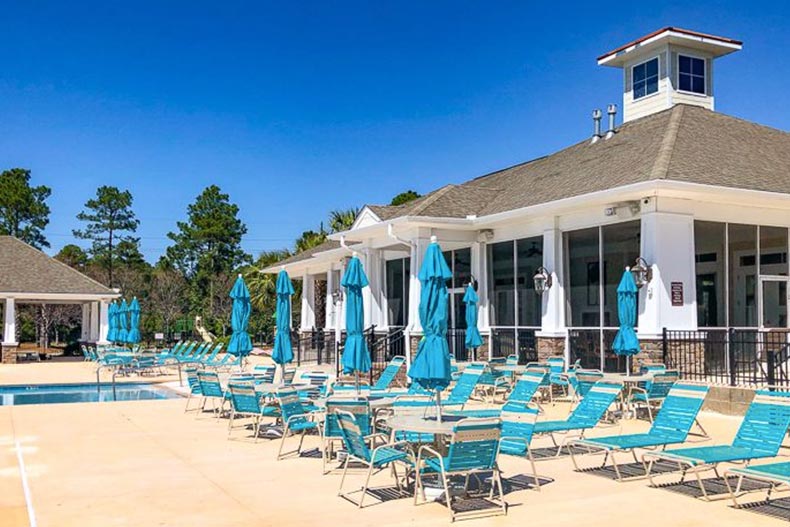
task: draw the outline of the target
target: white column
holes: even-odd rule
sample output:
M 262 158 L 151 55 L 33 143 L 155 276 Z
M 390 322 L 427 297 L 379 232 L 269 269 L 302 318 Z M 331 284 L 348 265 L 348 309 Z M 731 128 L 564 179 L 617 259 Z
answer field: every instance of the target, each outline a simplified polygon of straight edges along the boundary
M 414 240 L 415 244 L 411 249 L 410 260 L 409 295 L 408 318 L 408 328 L 411 333 L 422 333 L 421 323 L 419 317 L 419 306 L 421 286 L 418 277 L 425 253 L 430 242 L 428 229 L 420 229 L 420 237 Z
M 364 252 L 363 263 L 364 269 L 369 281 L 369 287 L 363 289 L 363 296 L 365 315 L 365 326 L 368 327 L 373 324 L 380 328 L 387 326 L 387 321 L 385 316 L 383 316 L 383 307 L 382 298 L 384 295 L 383 287 L 382 256 L 381 250 L 375 249 L 366 249 Z
M 96 343 L 99 339 L 99 302 L 91 302 L 89 307 L 90 311 L 89 336 L 89 341 Z
M 2 344 L 5 346 L 17 346 L 19 342 L 16 342 L 15 305 L 15 298 L 7 298 L 5 301 L 4 326 L 3 340 Z
M 315 325 L 315 312 L 314 308 L 315 304 L 315 281 L 314 276 L 305 272 L 302 278 L 301 312 L 300 325 L 300 329 L 304 331 L 312 329 Z
M 338 284 L 341 295 L 341 299 L 335 311 L 336 317 L 336 324 L 339 331 L 344 331 L 346 328 L 345 312 L 346 314 L 346 298 L 345 289 Z M 339 274 L 341 282 L 347 266 L 347 260 L 344 259 L 340 265 Z
M 80 340 L 84 342 L 88 341 L 90 337 L 90 305 L 87 303 L 83 303 L 81 306 L 81 333 Z
M 334 265 L 331 265 L 327 272 L 326 289 L 326 302 L 324 326 L 325 330 L 334 330 L 335 326 L 334 324 L 335 318 L 335 306 L 333 302 L 332 292 L 339 286 L 335 282 Z
M 485 242 L 474 242 L 471 247 L 471 273 L 478 282 L 478 287 L 477 292 L 479 300 L 478 307 L 478 327 L 481 332 L 489 331 L 490 315 L 488 291 L 487 252 Z
M 564 274 L 562 252 L 562 233 L 557 227 L 544 230 L 543 237 L 543 266 L 551 274 L 552 286 L 542 296 L 542 311 L 540 336 L 549 337 L 562 337 L 566 335 L 565 314 Z
M 99 304 L 99 325 L 98 323 L 99 332 L 97 344 L 103 345 L 110 344 L 107 340 L 108 328 L 108 317 L 107 315 L 109 302 L 102 300 Z
M 696 287 L 695 276 L 693 216 L 666 212 L 650 211 L 641 216 L 641 255 L 652 268 L 653 276 L 651 281 L 640 290 L 638 328 L 639 338 L 660 338 L 663 328 L 682 330 L 693 330 L 697 328 Z M 673 305 L 672 292 L 673 285 L 682 298 L 682 305 Z

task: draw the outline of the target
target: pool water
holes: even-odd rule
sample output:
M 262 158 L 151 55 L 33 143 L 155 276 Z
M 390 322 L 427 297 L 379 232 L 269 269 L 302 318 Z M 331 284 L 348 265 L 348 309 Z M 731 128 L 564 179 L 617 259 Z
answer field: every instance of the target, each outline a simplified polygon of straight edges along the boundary
M 101 402 L 144 400 L 171 399 L 181 397 L 177 393 L 164 387 L 143 383 L 117 383 L 115 389 L 115 396 L 111 384 L 101 384 L 99 390 L 96 384 L 70 384 L 48 385 L 10 386 L 0 386 L 0 406 L 42 404 Z

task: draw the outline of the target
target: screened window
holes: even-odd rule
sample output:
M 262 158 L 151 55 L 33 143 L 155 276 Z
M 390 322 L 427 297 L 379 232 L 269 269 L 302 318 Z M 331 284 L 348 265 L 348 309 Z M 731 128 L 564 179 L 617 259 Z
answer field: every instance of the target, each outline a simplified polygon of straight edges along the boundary
M 512 241 L 492 244 L 488 246 L 489 262 L 489 276 L 490 322 L 492 326 L 515 326 L 515 280 L 514 249 Z
M 703 59 L 680 55 L 678 58 L 679 90 L 701 94 L 705 94 L 705 60 Z
M 517 285 L 518 326 L 541 326 L 542 296 L 537 294 L 534 287 L 534 276 L 537 269 L 543 265 L 543 237 L 536 237 L 527 239 L 517 240 L 516 245 Z
M 388 324 L 392 326 L 405 326 L 407 322 L 407 316 L 409 292 L 410 258 L 391 260 L 386 262 L 386 289 L 388 312 Z
M 659 61 L 657 57 L 648 61 L 633 67 L 632 72 L 633 78 L 632 83 L 633 99 L 635 100 L 657 92 L 658 90 L 659 66 Z
M 727 326 L 725 305 L 726 293 L 726 224 L 713 222 L 694 221 L 695 262 L 698 327 L 723 327 Z
M 541 296 L 535 293 L 533 280 L 535 272 L 543 264 L 543 236 L 522 239 L 492 244 L 488 246 L 490 311 L 491 326 L 539 327 L 541 325 L 542 301 Z

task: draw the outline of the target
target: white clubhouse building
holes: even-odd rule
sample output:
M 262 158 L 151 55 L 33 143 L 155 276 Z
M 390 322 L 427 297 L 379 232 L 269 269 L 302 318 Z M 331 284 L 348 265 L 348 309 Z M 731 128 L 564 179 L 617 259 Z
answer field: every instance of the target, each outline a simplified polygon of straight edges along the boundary
M 479 326 L 487 345 L 478 355 L 500 356 L 518 352 L 529 358 L 564 353 L 570 362 L 581 358 L 582 366 L 621 370 L 623 362 L 610 353 L 610 343 L 618 324 L 616 288 L 625 267 L 642 263 L 653 275 L 640 291 L 637 331 L 645 350 L 655 352 L 663 330 L 696 330 L 712 328 L 786 328 L 788 324 L 788 228 L 790 224 L 790 134 L 715 112 L 714 61 L 743 47 L 734 39 L 667 27 L 600 56 L 599 65 L 623 69 L 623 125 L 614 129 L 616 107 L 602 113 L 611 126 L 600 126 L 601 112 L 596 113 L 595 135 L 553 154 L 473 179 L 460 185 L 447 185 L 403 206 L 365 206 L 350 231 L 331 236 L 330 242 L 281 262 L 292 277 L 303 281 L 300 330 L 343 330 L 343 300 L 338 282 L 351 250 L 358 252 L 371 282 L 365 293 L 365 324 L 381 332 L 403 332 L 411 356 L 421 332 L 418 311 L 420 285 L 416 275 L 431 235 L 437 237 L 452 267 L 450 328 L 464 330 L 463 287 L 474 280 L 480 297 Z M 535 275 L 545 270 L 552 283 L 542 294 L 535 291 Z M 457 355 L 463 346 L 451 342 Z

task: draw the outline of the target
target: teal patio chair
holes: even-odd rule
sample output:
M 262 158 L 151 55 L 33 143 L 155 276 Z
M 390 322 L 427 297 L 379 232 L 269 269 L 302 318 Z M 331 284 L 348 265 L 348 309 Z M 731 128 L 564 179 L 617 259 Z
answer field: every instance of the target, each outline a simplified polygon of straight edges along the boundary
M 282 380 L 282 384 L 286 386 L 290 386 L 293 382 L 296 373 L 296 369 L 292 368 L 283 369 Z
M 658 407 L 663 403 L 672 387 L 679 379 L 679 375 L 677 371 L 666 371 L 656 373 L 650 381 L 646 382 L 644 386 L 631 386 L 627 399 L 629 404 L 633 406 L 634 410 L 641 406 L 646 407 L 649 420 L 653 423 L 653 414 L 654 408 Z
M 500 415 L 502 426 L 502 435 L 500 441 L 500 453 L 513 456 L 526 458 L 530 463 L 536 489 L 540 492 L 540 479 L 537 473 L 535 463 L 530 446 L 539 412 L 539 408 L 531 403 L 524 404 L 508 403 L 503 408 Z
M 276 372 L 276 365 L 265 364 L 263 365 L 255 365 L 252 371 L 255 375 L 257 381 L 264 383 L 274 383 Z
M 279 387 L 276 391 L 276 396 L 280 409 L 283 426 L 283 430 L 281 442 L 277 456 L 278 461 L 288 454 L 301 454 L 302 447 L 304 438 L 307 432 L 316 431 L 319 436 L 320 443 L 323 447 L 323 441 L 320 436 L 322 431 L 317 416 L 322 412 L 319 410 L 312 410 L 304 405 L 299 396 L 298 392 L 293 387 Z M 299 444 L 296 450 L 283 454 L 283 448 L 289 433 L 300 433 L 300 437 Z
M 211 399 L 212 405 L 212 409 L 218 420 L 224 409 L 225 397 L 225 393 L 222 388 L 217 373 L 212 371 L 198 370 L 197 375 L 198 381 L 202 398 L 200 412 L 204 412 L 207 401 Z M 219 399 L 219 406 L 216 404 Z
M 518 365 L 518 355 L 516 354 L 511 354 L 506 357 L 505 364 L 509 366 L 514 366 Z
M 369 487 L 370 479 L 374 471 L 379 472 L 389 466 L 399 492 L 403 492 L 401 486 L 396 467 L 396 463 L 401 463 L 409 467 L 413 458 L 408 442 L 404 441 L 388 443 L 386 434 L 374 434 L 366 437 L 360 427 L 357 419 L 353 414 L 338 409 L 335 413 L 335 417 L 340 428 L 346 453 L 338 495 L 362 508 L 364 499 Z M 361 494 L 359 501 L 355 502 L 351 497 L 351 493 L 343 493 L 343 487 L 349 465 L 351 461 L 365 465 L 368 469 L 364 483 L 360 490 Z M 374 444 L 372 448 L 368 445 L 370 441 Z
M 184 412 L 189 412 L 189 404 L 193 397 L 202 397 L 202 393 L 200 389 L 200 383 L 198 377 L 198 369 L 194 367 L 185 368 L 186 377 L 187 375 L 188 393 Z
M 644 364 L 640 366 L 639 373 L 642 375 L 659 373 L 667 371 L 667 367 L 663 364 L 657 363 L 655 364 Z
M 500 510 L 502 514 L 507 514 L 507 505 L 504 499 L 501 475 L 497 462 L 501 433 L 501 422 L 499 418 L 467 418 L 454 425 L 449 447 L 446 456 L 440 453 L 431 446 L 425 445 L 420 447 L 417 458 L 414 502 L 418 505 L 418 496 L 422 497 L 422 503 L 427 502 L 422 479 L 426 474 L 437 474 L 444 488 L 444 495 L 451 521 L 455 521 L 458 514 L 453 507 L 454 495 L 450 492 L 449 478 L 453 476 L 463 476 L 465 483 L 464 489 L 468 494 L 468 485 L 472 475 L 480 482 L 480 475 L 491 476 L 491 487 L 488 499 L 493 500 L 495 491 L 498 490 Z M 470 513 L 471 514 L 490 513 L 489 509 Z
M 605 456 L 600 468 L 606 467 L 607 460 L 611 460 L 618 481 L 644 478 L 647 474 L 647 467 L 644 474 L 623 478 L 620 468 L 615 458 L 615 454 L 621 452 L 630 452 L 636 462 L 641 463 L 636 454 L 636 449 L 664 449 L 668 446 L 685 442 L 697 418 L 709 389 L 707 385 L 683 383 L 675 383 L 669 391 L 648 433 L 628 434 L 591 438 L 570 442 L 570 448 L 572 461 L 576 470 L 580 470 L 573 447 L 577 447 L 587 450 L 586 454 Z
M 333 456 L 334 443 L 343 441 L 343 436 L 336 412 L 345 412 L 353 415 L 361 435 L 367 439 L 373 432 L 372 419 L 369 401 L 365 399 L 354 399 L 333 397 L 331 396 L 326 399 L 325 414 L 322 433 L 323 444 L 322 449 L 322 463 L 323 475 L 328 473 L 326 466 Z
M 563 420 L 538 421 L 535 426 L 534 433 L 548 435 L 557 449 L 556 457 L 560 455 L 563 448 L 570 438 L 570 433 L 577 433 L 579 438 L 583 438 L 586 431 L 596 426 L 606 415 L 609 408 L 616 400 L 623 390 L 623 384 L 619 382 L 598 381 L 582 399 L 567 418 Z M 560 433 L 565 434 L 563 441 L 558 444 L 554 435 Z
M 239 418 L 253 418 L 253 428 L 254 440 L 257 444 L 259 438 L 260 422 L 263 417 L 271 417 L 275 419 L 280 415 L 279 409 L 275 405 L 261 404 L 261 397 L 255 390 L 255 386 L 253 381 L 235 381 L 228 384 L 230 407 L 230 415 L 228 427 L 228 438 L 230 438 L 235 420 Z
M 718 467 L 719 463 L 743 463 L 747 465 L 753 460 L 775 457 L 778 453 L 790 422 L 790 393 L 771 389 L 764 389 L 757 391 L 731 444 L 673 449 L 660 452 L 651 452 L 643 455 L 643 462 L 649 459 L 647 474 L 650 479 L 651 485 L 655 486 L 651 469 L 656 461 L 665 461 L 677 464 L 683 482 L 687 473 L 694 473 L 704 499 L 711 500 L 700 477 L 701 472 L 711 470 L 719 478 Z
M 417 417 L 425 417 L 435 415 L 436 409 L 436 405 L 434 397 L 430 395 L 402 395 L 395 398 L 393 402 L 391 411 L 394 416 Z M 394 439 L 399 441 L 404 440 L 414 443 L 426 443 L 434 441 L 434 434 L 429 434 L 405 431 L 397 431 L 394 435 Z

